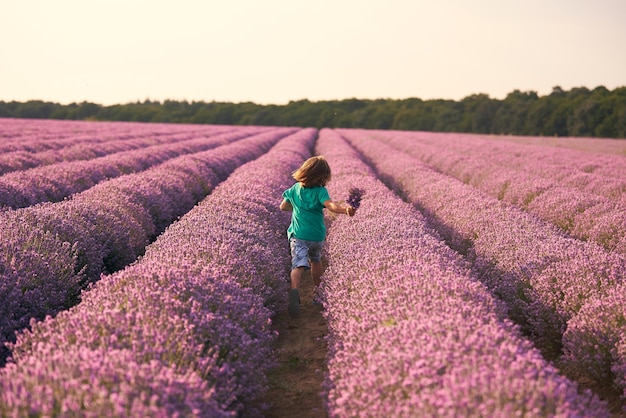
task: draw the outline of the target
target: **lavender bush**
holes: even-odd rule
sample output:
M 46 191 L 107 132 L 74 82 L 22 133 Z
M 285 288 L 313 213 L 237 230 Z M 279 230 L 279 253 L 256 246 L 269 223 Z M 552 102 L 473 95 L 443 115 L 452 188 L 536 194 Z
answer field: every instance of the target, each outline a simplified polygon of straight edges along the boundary
M 25 137 L 21 136 L 13 136 L 10 141 L 3 142 L 0 135 L 0 150 L 9 145 L 19 149 L 0 151 L 0 176 L 9 172 L 23 170 L 63 162 L 82 160 L 88 160 L 116 153 L 131 151 L 151 146 L 172 144 L 194 138 L 214 136 L 233 129 L 225 126 L 206 125 L 198 127 L 183 125 L 176 126 L 159 124 L 147 127 L 143 124 L 117 124 L 113 123 L 95 124 L 80 124 L 76 126 L 67 126 L 61 122 L 52 120 L 39 121 L 43 130 Z M 16 123 L 21 131 L 28 131 L 19 119 L 9 120 L 0 118 L 0 128 L 5 134 L 13 128 Z M 86 129 L 87 125 L 97 127 L 96 133 L 81 134 L 80 128 Z M 58 128 L 60 124 L 63 129 L 55 134 L 54 128 Z M 46 134 L 54 137 L 46 139 Z M 58 137 L 64 135 L 63 139 Z
M 155 124 L 146 132 L 145 124 L 105 122 L 99 123 L 80 121 L 36 119 L 0 118 L 0 153 L 19 151 L 34 153 L 52 150 L 58 150 L 82 142 L 89 143 L 108 142 L 112 136 L 119 138 L 128 138 L 147 133 L 154 136 L 163 128 L 171 130 L 166 124 Z
M 172 137 L 181 139 L 186 138 L 190 135 L 203 135 L 215 133 L 219 131 L 224 132 L 241 128 L 227 125 L 193 125 L 160 123 L 114 122 L 100 121 L 96 123 L 89 121 L 34 119 L 0 118 L 0 153 L 4 154 L 19 151 L 32 155 L 50 151 L 60 151 L 64 153 L 75 146 L 85 145 L 89 146 L 98 144 L 106 147 L 106 144 L 118 141 L 134 141 L 140 139 L 147 139 L 158 142 L 163 139 L 168 143 Z
M 136 150 L 117 153 L 85 161 L 64 162 L 23 171 L 19 171 L 0 176 L 0 207 L 13 208 L 27 207 L 42 202 L 58 202 L 69 196 L 86 190 L 101 182 L 127 174 L 143 171 L 185 154 L 191 154 L 209 150 L 257 133 L 262 130 L 251 130 L 247 128 L 209 137 L 193 137 L 184 141 L 167 144 L 159 144 Z
M 261 157 L 240 167 L 204 200 L 172 225 L 149 246 L 144 257 L 132 265 L 110 276 L 105 276 L 83 295 L 83 301 L 73 308 L 43 322 L 33 323 L 32 330 L 21 333 L 13 348 L 13 359 L 0 373 L 0 415 L 15 411 L 46 415 L 51 411 L 69 415 L 97 415 L 103 410 L 114 416 L 144 415 L 217 416 L 255 416 L 261 414 L 253 403 L 267 388 L 265 373 L 273 364 L 271 323 L 272 309 L 285 309 L 289 260 L 285 234 L 289 216 L 279 210 L 276 196 L 290 184 L 290 173 L 310 154 L 316 130 L 305 129 L 283 139 Z M 57 362 L 65 353 L 76 354 Z
M 32 332 L 20 336 L 13 360 L 1 372 L 0 413 L 4 415 L 9 413 L 47 415 L 76 415 L 97 416 L 108 409 L 107 416 L 130 416 L 136 413 L 151 415 L 189 415 L 210 416 L 224 409 L 212 396 L 213 388 L 202 378 L 209 373 L 229 375 L 229 370 L 216 368 L 218 354 L 211 350 L 203 350 L 203 342 L 196 326 L 210 327 L 215 316 L 208 312 L 202 312 L 199 304 L 186 303 L 178 293 L 182 291 L 176 284 L 185 280 L 184 272 L 177 271 L 172 284 L 156 280 L 148 274 L 135 274 L 102 280 L 96 288 L 85 294 L 85 301 L 72 310 L 60 313 L 55 320 L 49 319 L 41 323 L 33 323 Z M 219 289 L 203 286 L 208 295 L 223 296 Z M 197 319 L 196 324 L 188 320 L 190 314 Z
M 609 181 L 608 161 L 592 159 L 567 172 L 555 158 L 533 154 L 543 168 L 533 177 L 481 170 L 469 148 L 459 154 L 454 140 L 444 148 L 457 152 L 422 157 L 434 149 L 430 135 L 419 133 L 419 158 L 473 186 L 493 185 L 500 203 L 382 144 L 400 145 L 406 133 L 387 133 L 371 138 L 367 130 L 323 130 L 315 152 L 326 155 L 333 170 L 331 196 L 348 196 L 347 201 L 359 209 L 355 217 L 329 217 L 328 260 L 322 295 L 329 327 L 329 370 L 324 387 L 330 416 L 608 416 L 606 405 L 562 376 L 522 335 L 520 328 L 552 359 L 557 359 L 580 375 L 623 392 L 626 385 L 626 344 L 624 300 L 619 215 L 605 202 L 620 202 L 619 176 Z M 260 416 L 255 402 L 267 387 L 265 374 L 273 364 L 271 316 L 285 308 L 289 263 L 285 232 L 289 215 L 278 210 L 276 195 L 291 184 L 290 173 L 311 154 L 316 130 L 263 128 L 263 133 L 211 150 L 178 157 L 142 172 L 102 182 L 68 200 L 0 213 L 0 323 L 1 362 L 11 351 L 12 357 L 0 372 L 0 416 Z M 180 144 L 187 138 L 206 135 L 203 127 L 156 125 L 0 120 L 0 152 L 14 153 L 0 169 L 17 170 L 145 144 L 144 139 Z M 512 201 L 579 237 L 600 243 L 615 253 L 572 238 L 529 215 L 502 203 Z M 253 132 L 257 127 L 215 127 L 225 139 Z M 376 178 L 392 183 L 409 203 L 403 203 Z M 375 173 L 339 133 L 372 161 Z M 0 181 L 0 197 L 13 193 Z M 466 256 L 466 260 L 443 244 L 443 240 Z M 42 178 L 54 190 L 66 187 Z M 511 151 L 506 143 L 495 150 Z
M 359 184 L 367 194 L 354 218 L 340 217 L 333 220 L 329 228 L 327 254 L 329 266 L 323 277 L 323 295 L 329 329 L 329 352 L 327 386 L 328 412 L 331 417 L 360 416 L 366 417 L 461 416 L 609 416 L 606 406 L 588 392 L 579 394 L 576 385 L 559 374 L 504 316 L 505 310 L 472 275 L 468 266 L 459 255 L 443 244 L 435 232 L 427 227 L 424 217 L 409 204 L 403 202 L 382 184 L 351 148 L 334 131 L 322 130 L 315 151 L 326 156 L 333 169 L 333 180 L 328 186 L 332 195 L 345 192 L 349 185 Z
M 508 167 L 511 172 L 524 172 L 528 175 L 549 180 L 553 184 L 574 188 L 610 198 L 619 198 L 625 192 L 626 165 L 622 156 L 575 150 L 559 147 L 515 143 L 516 137 L 505 138 L 470 134 L 421 132 L 376 131 L 392 144 L 400 145 L 405 152 L 409 152 L 444 172 L 452 174 L 456 177 L 465 172 L 464 178 L 472 184 L 480 183 L 482 175 L 499 166 Z M 459 164 L 452 159 L 450 155 L 456 155 L 456 160 L 462 160 L 465 164 Z M 600 141 L 596 141 L 593 148 L 601 148 Z M 578 138 L 568 138 L 568 142 L 575 143 Z M 407 139 L 412 143 L 409 147 L 405 147 Z
M 590 299 L 601 298 L 622 281 L 626 270 L 626 262 L 620 255 L 608 252 L 596 245 L 567 237 L 555 228 L 519 210 L 485 196 L 471 187 L 423 166 L 419 161 L 376 140 L 355 134 L 349 136 L 349 141 L 371 159 L 377 171 L 391 181 L 411 201 L 422 208 L 450 245 L 466 254 L 480 278 L 495 295 L 506 302 L 510 317 L 515 320 L 550 359 L 555 360 L 562 355 L 563 335 L 569 322 Z M 582 361 L 573 372 L 591 378 L 595 373 Z M 613 347 L 604 347 L 610 351 Z
M 562 360 L 565 365 L 576 370 L 582 369 L 586 371 L 586 375 L 594 381 L 598 386 L 608 390 L 615 389 L 626 400 L 626 360 L 624 348 L 626 343 L 626 283 L 620 283 L 601 296 L 591 298 L 569 322 L 563 337 L 564 354 Z
M 384 142 L 417 158 L 441 172 L 452 176 L 479 189 L 483 192 L 525 210 L 563 229 L 575 237 L 587 241 L 592 241 L 611 251 L 626 255 L 626 180 L 626 165 L 620 156 L 608 156 L 541 146 L 522 145 L 469 134 L 435 134 L 378 131 L 373 134 Z
M 297 129 L 283 128 L 261 134 L 205 152 L 177 158 L 147 171 L 114 179 L 96 186 L 67 201 L 0 213 L 0 265 L 7 266 L 6 282 L 0 289 L 0 299 L 21 314 L 0 318 L 0 334 L 4 339 L 13 340 L 13 331 L 27 326 L 31 316 L 41 320 L 47 314 L 53 315 L 77 302 L 80 291 L 88 283 L 97 280 L 101 273 L 115 271 L 129 264 L 142 254 L 149 241 L 180 216 L 188 211 L 239 166 L 263 154 L 281 138 Z M 65 263 L 70 249 L 73 263 Z M 29 261 L 34 257 L 42 261 L 37 263 Z

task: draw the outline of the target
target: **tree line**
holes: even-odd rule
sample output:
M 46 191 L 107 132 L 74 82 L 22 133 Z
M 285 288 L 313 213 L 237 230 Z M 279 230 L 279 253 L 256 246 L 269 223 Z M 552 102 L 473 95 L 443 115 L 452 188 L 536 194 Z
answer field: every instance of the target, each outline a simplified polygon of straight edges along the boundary
M 0 117 L 85 120 L 208 124 L 354 128 L 525 135 L 626 138 L 626 86 L 609 90 L 602 86 L 592 89 L 577 87 L 568 91 L 556 86 L 549 95 L 539 96 L 536 92 L 515 90 L 502 100 L 491 98 L 485 94 L 470 95 L 458 101 L 441 99 L 423 100 L 418 98 L 365 100 L 356 98 L 341 100 L 315 102 L 307 100 L 292 101 L 284 105 L 262 105 L 249 102 L 240 103 L 166 100 L 162 102 L 149 100 L 106 106 L 88 102 L 74 103 L 67 105 L 36 100 L 24 102 L 0 102 Z

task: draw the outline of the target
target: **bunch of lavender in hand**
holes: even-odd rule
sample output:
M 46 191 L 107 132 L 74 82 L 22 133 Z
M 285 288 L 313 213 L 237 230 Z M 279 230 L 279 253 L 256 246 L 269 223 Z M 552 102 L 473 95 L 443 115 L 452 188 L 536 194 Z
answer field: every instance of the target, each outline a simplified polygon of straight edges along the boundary
M 349 205 L 355 209 L 359 208 L 362 197 L 365 193 L 366 192 L 362 189 L 358 188 L 351 188 L 349 192 L 349 196 L 346 202 Z

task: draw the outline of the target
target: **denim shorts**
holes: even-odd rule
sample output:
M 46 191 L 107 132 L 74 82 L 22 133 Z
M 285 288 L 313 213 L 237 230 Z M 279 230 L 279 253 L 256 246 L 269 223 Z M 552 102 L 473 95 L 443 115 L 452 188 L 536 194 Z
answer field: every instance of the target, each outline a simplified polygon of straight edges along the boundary
M 323 245 L 323 241 L 313 241 L 303 240 L 293 237 L 289 238 L 292 262 L 292 270 L 301 267 L 305 267 L 305 269 L 310 269 L 310 262 L 319 262 L 321 259 L 321 250 Z

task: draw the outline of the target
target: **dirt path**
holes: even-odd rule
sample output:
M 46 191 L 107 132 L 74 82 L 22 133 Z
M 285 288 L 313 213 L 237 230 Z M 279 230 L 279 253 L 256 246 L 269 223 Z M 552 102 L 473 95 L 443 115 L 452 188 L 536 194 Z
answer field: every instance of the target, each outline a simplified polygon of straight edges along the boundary
M 279 365 L 268 374 L 270 388 L 263 402 L 270 406 L 265 412 L 264 416 L 268 418 L 324 418 L 328 416 L 324 410 L 322 396 L 322 384 L 326 367 L 327 344 L 324 338 L 327 333 L 327 324 L 321 313 L 323 307 L 312 304 L 312 281 L 308 271 L 303 278 L 300 291 L 301 309 L 299 318 L 291 318 L 286 312 L 278 315 L 274 320 L 273 328 L 279 332 L 276 344 L 278 355 Z

